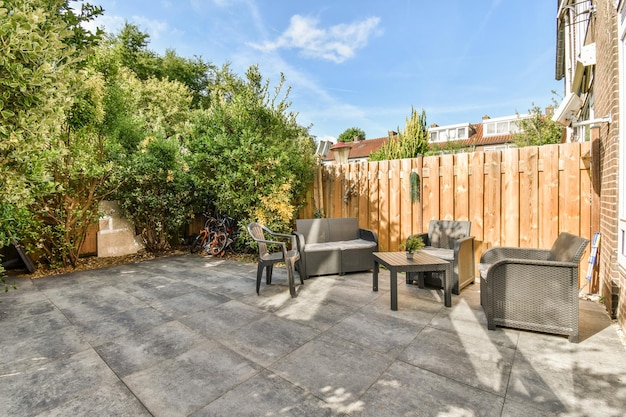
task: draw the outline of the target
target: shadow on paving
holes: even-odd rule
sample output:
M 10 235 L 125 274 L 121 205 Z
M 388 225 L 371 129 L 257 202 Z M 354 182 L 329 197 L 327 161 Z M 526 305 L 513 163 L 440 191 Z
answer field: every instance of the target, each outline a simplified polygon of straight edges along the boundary
M 255 293 L 256 264 L 184 255 L 33 280 L 24 278 L 18 280 L 19 289 L 0 295 L 0 359 L 0 415 L 13 416 L 256 416 L 269 415 L 310 416 L 451 416 L 622 416 L 626 388 L 626 351 L 603 307 L 593 301 L 580 301 L 581 343 L 571 344 L 565 337 L 500 328 L 489 332 L 480 303 L 479 285 L 473 284 L 452 299 L 452 308 L 443 307 L 442 290 L 432 288 L 421 289 L 398 280 L 398 311 L 390 311 L 389 274 L 381 270 L 378 292 L 372 291 L 372 272 L 310 278 L 294 299 L 290 297 L 284 268 L 275 268 L 272 286 L 262 282 L 260 296 Z

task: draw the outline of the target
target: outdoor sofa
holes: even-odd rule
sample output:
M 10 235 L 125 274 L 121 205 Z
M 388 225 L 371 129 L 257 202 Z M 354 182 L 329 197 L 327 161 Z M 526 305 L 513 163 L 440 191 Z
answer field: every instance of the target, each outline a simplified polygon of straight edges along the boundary
M 306 279 L 312 276 L 335 274 L 342 275 L 349 272 L 365 271 L 373 268 L 373 252 L 378 251 L 378 240 L 376 232 L 359 227 L 357 218 L 321 218 L 317 219 L 296 219 L 296 231 L 297 243 L 300 254 L 300 274 Z

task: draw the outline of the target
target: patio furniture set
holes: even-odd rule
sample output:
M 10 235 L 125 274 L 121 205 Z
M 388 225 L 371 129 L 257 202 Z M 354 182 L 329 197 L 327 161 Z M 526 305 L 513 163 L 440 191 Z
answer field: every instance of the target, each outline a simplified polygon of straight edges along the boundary
M 294 277 L 297 270 L 302 286 L 305 279 L 315 276 L 372 270 L 372 289 L 377 292 L 380 264 L 390 272 L 390 302 L 392 310 L 398 310 L 398 272 L 405 272 L 407 285 L 417 282 L 419 288 L 430 286 L 442 288 L 445 307 L 452 307 L 451 293 L 458 294 L 465 287 L 475 282 L 474 270 L 479 270 L 481 303 L 486 315 L 488 330 L 495 330 L 497 326 L 544 332 L 568 336 L 571 342 L 578 342 L 578 265 L 590 240 L 564 232 L 560 234 L 550 249 L 494 247 L 483 252 L 477 267 L 474 263 L 474 237 L 470 235 L 471 222 L 465 221 L 430 220 L 428 233 L 419 234 L 426 246 L 410 260 L 404 252 L 379 252 L 377 234 L 371 230 L 360 228 L 356 218 L 331 218 L 327 219 L 301 219 L 296 221 L 296 230 L 291 234 L 276 233 L 257 223 L 251 223 L 247 229 L 259 246 L 256 289 L 259 294 L 263 271 L 266 270 L 266 284 L 271 284 L 273 264 L 281 262 L 286 264 L 291 297 L 298 295 Z

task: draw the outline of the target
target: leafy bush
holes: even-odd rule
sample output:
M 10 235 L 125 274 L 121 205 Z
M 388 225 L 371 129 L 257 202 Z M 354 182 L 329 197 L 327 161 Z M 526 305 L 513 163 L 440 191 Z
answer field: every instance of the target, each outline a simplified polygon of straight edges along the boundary
M 279 97 L 284 80 L 275 88 L 275 95 L 269 95 L 269 82 L 263 82 L 257 67 L 252 67 L 248 70 L 245 81 L 234 74 L 225 66 L 217 77 L 220 81 L 219 87 L 213 89 L 210 108 L 205 111 L 198 111 L 191 123 L 192 130 L 188 146 L 193 158 L 192 171 L 199 188 L 207 191 L 206 201 L 213 201 L 217 210 L 234 218 L 241 224 L 262 220 L 266 221 L 277 231 L 291 230 L 296 213 L 302 203 L 307 186 L 312 180 L 314 169 L 314 143 L 307 130 L 296 123 L 296 115 L 288 111 L 287 93 L 283 98 Z
M 128 218 L 142 235 L 147 250 L 156 253 L 169 250 L 172 242 L 177 236 L 180 227 L 193 216 L 196 197 L 189 173 L 189 168 L 181 147 L 177 140 L 173 138 L 148 137 L 142 143 L 139 151 L 130 156 L 124 169 L 125 179 L 116 192 L 115 197 Z
M 556 144 L 562 142 L 565 128 L 552 120 L 551 114 L 543 115 L 541 108 L 533 104 L 532 108 L 529 111 L 530 118 L 520 118 L 518 113 L 518 122 L 519 132 L 513 135 L 513 139 L 517 147 L 534 146 L 539 146 L 547 144 Z

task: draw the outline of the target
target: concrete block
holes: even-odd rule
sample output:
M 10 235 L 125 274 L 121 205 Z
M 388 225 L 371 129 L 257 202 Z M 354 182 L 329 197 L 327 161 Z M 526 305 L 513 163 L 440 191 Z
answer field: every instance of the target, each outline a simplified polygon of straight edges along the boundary
M 103 214 L 99 222 L 100 229 L 98 233 L 98 257 L 104 257 L 121 256 L 136 253 L 144 248 L 144 246 L 140 239 L 135 235 L 134 228 L 122 215 L 117 202 L 105 201 L 100 204 L 100 210 Z

